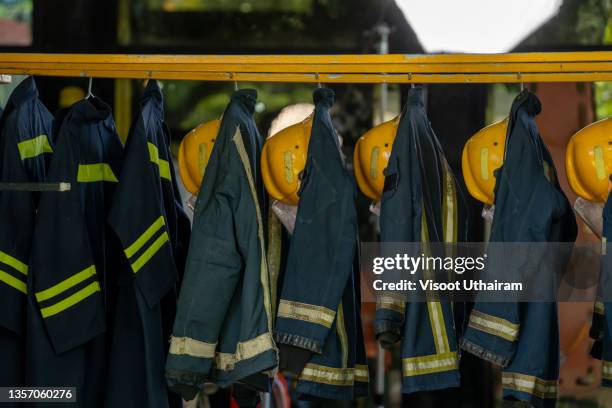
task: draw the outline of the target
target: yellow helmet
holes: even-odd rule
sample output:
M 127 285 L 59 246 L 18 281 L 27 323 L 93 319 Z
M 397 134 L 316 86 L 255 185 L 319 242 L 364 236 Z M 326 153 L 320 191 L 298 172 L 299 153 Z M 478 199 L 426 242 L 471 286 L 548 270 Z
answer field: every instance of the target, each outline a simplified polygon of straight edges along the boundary
M 206 167 L 210 158 L 214 143 L 218 133 L 221 121 L 219 120 L 213 120 L 208 122 L 201 124 L 191 131 L 185 136 L 180 144 L 178 158 L 180 176 L 186 189 L 193 194 L 197 193 L 203 178 Z
M 612 119 L 608 118 L 589 125 L 572 136 L 566 150 L 566 166 L 567 176 L 570 186 L 576 194 L 584 199 L 594 202 L 606 202 L 608 195 L 608 187 L 609 177 L 612 173 Z
M 299 200 L 297 193 L 300 186 L 300 175 L 306 164 L 308 145 L 312 127 L 313 116 L 311 115 L 302 121 L 286 128 L 268 138 L 263 147 L 261 158 L 261 170 L 265 187 L 269 195 L 275 199 L 289 205 L 297 205 Z
M 492 124 L 482 129 L 475 134 L 468 140 L 463 149 L 462 156 L 462 169 L 464 178 L 468 191 L 473 197 L 482 202 L 490 205 L 494 203 L 494 193 L 495 181 L 494 171 L 498 169 L 503 164 L 508 118 Z
M 372 128 L 357 140 L 354 152 L 354 171 L 358 186 L 365 196 L 376 201 L 380 200 L 383 189 L 385 176 L 382 174 L 388 163 L 400 118 L 398 117 Z

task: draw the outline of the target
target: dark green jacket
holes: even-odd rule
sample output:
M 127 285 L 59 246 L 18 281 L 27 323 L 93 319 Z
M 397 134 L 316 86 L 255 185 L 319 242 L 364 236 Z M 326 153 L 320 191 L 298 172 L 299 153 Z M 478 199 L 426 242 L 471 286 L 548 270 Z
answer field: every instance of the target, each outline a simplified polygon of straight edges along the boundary
M 328 89 L 319 89 L 314 94 L 315 109 L 307 159 L 299 193 L 300 198 L 295 226 L 291 241 L 278 309 L 275 332 L 277 342 L 314 352 L 299 376 L 297 388 L 298 393 L 333 399 L 351 399 L 368 394 L 368 375 L 361 327 L 358 264 L 358 228 L 355 204 L 355 185 L 347 170 L 341 153 L 337 135 L 333 128 L 329 111 L 334 101 L 334 92 Z
M 577 229 L 574 213 L 558 182 L 555 166 L 536 125 L 535 118 L 541 111 L 541 104 L 536 95 L 525 90 L 515 98 L 509 115 L 504 164 L 497 172 L 495 190 L 495 212 L 491 232 L 490 242 L 528 243 L 532 242 L 573 243 L 576 237 Z M 503 367 L 502 380 L 505 398 L 523 400 L 538 408 L 555 407 L 557 394 L 559 370 L 559 338 L 557 304 L 550 302 L 476 302 L 471 314 L 468 328 L 460 346 L 467 351 Z M 540 259 L 554 257 L 554 266 L 562 275 L 570 256 L 567 245 L 552 254 L 540 253 L 539 247 L 533 246 L 534 253 L 517 255 L 507 260 L 508 266 L 517 270 Z M 489 263 L 498 256 L 494 255 L 489 257 Z M 540 270 L 531 266 L 528 271 Z
M 269 275 L 265 249 L 266 218 L 263 212 L 263 186 L 259 170 L 261 140 L 252 116 L 256 100 L 256 91 L 246 89 L 235 92 L 225 112 L 198 197 L 185 275 L 182 285 L 166 369 L 166 377 L 170 386 L 181 391 L 188 399 L 208 381 L 227 386 L 237 381 L 251 382 L 255 374 L 274 369 L 277 364 L 277 350 L 272 337 L 272 304 Z
M 467 218 L 465 214 L 465 202 L 435 134 L 426 115 L 422 87 L 416 87 L 409 91 L 407 104 L 401 118 L 393 145 L 389 163 L 385 171 L 385 183 L 381 202 L 380 225 L 380 242 L 435 243 L 452 243 L 465 240 Z M 454 323 L 453 308 L 450 303 L 436 301 L 407 303 L 402 300 L 381 294 L 378 299 L 375 326 L 377 336 L 381 339 L 402 339 L 403 394 L 459 386 L 458 345 Z

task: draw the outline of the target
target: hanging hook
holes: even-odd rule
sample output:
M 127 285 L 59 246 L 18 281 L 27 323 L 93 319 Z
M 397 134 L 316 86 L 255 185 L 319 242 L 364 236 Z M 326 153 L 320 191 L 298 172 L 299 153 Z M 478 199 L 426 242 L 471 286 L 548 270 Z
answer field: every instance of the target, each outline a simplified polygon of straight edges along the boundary
M 318 88 L 322 88 L 322 83 L 321 85 L 319 73 L 315 73 L 315 78 L 317 81 L 317 86 Z
M 411 88 L 414 88 L 415 86 L 414 82 L 412 82 L 412 77 L 413 79 L 412 73 L 408 73 L 408 78 L 411 82 L 410 83 Z
M 89 77 L 88 84 L 88 91 L 85 99 L 87 99 L 93 96 L 92 90 L 93 78 L 91 77 Z
M 237 91 L 238 91 L 239 87 L 238 86 L 238 81 L 234 81 L 234 90 Z
M 517 77 L 520 81 L 520 91 L 523 92 L 525 88 L 524 83 L 524 81 L 522 79 L 522 75 L 519 71 L 517 74 Z

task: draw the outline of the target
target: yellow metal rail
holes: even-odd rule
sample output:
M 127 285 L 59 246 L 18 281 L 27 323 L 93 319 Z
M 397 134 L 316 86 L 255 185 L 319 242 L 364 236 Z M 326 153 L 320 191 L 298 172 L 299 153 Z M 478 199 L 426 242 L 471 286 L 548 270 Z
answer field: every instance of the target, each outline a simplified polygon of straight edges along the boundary
M 563 52 L 557 53 L 472 54 L 406 55 L 401 54 L 381 55 L 260 55 L 256 56 L 186 55 L 126 55 L 104 54 L 44 54 L 10 53 L 0 54 L 0 74 L 24 74 L 46 76 L 120 78 L 147 79 L 145 78 L 207 81 L 337 83 L 490 83 L 612 81 L 612 52 Z

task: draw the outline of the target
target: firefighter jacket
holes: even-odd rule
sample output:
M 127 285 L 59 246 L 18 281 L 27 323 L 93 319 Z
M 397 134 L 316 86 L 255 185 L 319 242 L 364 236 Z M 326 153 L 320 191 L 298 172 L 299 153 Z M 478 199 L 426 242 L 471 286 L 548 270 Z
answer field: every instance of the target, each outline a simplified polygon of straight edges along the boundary
M 129 266 L 120 270 L 108 380 L 106 391 L 106 407 L 124 406 L 155 407 L 182 407 L 179 395 L 168 393 L 164 376 L 164 370 L 172 324 L 176 310 L 176 287 L 178 280 L 177 264 L 175 251 L 187 243 L 190 237 L 179 230 L 179 218 L 185 217 L 179 198 L 175 196 L 176 180 L 169 147 L 170 135 L 164 122 L 163 99 L 156 81 L 151 80 L 146 87 L 140 109 L 131 128 L 125 149 L 125 161 L 114 197 L 109 219 L 110 225 L 121 241 L 126 262 Z
M 275 328 L 275 340 L 280 343 L 308 350 L 313 353 L 298 378 L 297 392 L 323 398 L 350 400 L 368 393 L 368 372 L 361 323 L 358 266 L 358 222 L 355 204 L 356 187 L 346 168 L 340 148 L 338 137 L 333 127 L 329 111 L 334 101 L 334 92 L 329 89 L 318 89 L 314 94 L 315 110 L 306 163 L 301 182 L 297 215 L 284 274 Z
M 513 102 L 509 118 L 504 164 L 497 172 L 495 191 L 495 212 L 492 225 L 490 242 L 574 242 L 577 230 L 573 211 L 557 180 L 554 164 L 535 124 L 535 117 L 541 110 L 540 102 L 536 95 L 524 90 Z M 536 407 L 551 407 L 555 405 L 559 367 L 559 339 L 557 305 L 551 302 L 531 303 L 495 303 L 477 302 L 471 314 L 466 334 L 462 340 L 462 349 L 503 367 L 502 380 L 505 398 L 524 400 Z M 570 254 L 562 252 L 555 254 L 560 270 L 566 266 Z M 512 259 L 513 265 L 520 266 L 530 261 L 526 259 Z
M 107 341 L 105 334 L 109 305 L 113 304 L 112 289 L 115 285 L 115 273 L 119 267 L 116 254 L 120 253 L 118 242 L 108 228 L 106 222 L 121 169 L 123 150 L 114 123 L 109 106 L 95 96 L 78 102 L 55 119 L 59 125 L 56 147 L 46 181 L 70 183 L 70 190 L 65 192 L 43 192 L 41 196 L 36 227 L 33 240 L 28 279 L 27 344 L 27 384 L 33 386 L 64 386 L 76 387 L 77 403 L 66 403 L 71 407 L 99 407 L 103 404 L 107 359 Z
M 3 368 L 0 372 L 0 384 L 7 386 L 23 385 L 24 377 L 24 364 L 26 285 L 31 243 L 35 220 L 38 195 L 28 191 L 0 191 L 0 359 L 3 363 Z M 52 130 L 53 118 L 38 98 L 38 93 L 34 79 L 29 76 L 17 86 L 10 96 L 0 121 L 0 182 L 10 183 L 44 182 L 48 163 L 53 149 Z
M 426 244 L 430 242 L 451 243 L 464 240 L 467 232 L 467 218 L 465 214 L 465 202 L 426 115 L 422 87 L 415 87 L 409 91 L 407 104 L 404 108 L 385 173 L 385 182 L 381 201 L 380 224 L 380 242 L 419 242 Z M 394 339 L 402 338 L 403 393 L 434 390 L 459 386 L 458 351 L 452 304 L 434 300 L 427 302 L 407 302 L 382 294 L 377 299 L 375 329 L 378 339 L 390 336 Z
M 240 380 L 250 384 L 262 380 L 267 385 L 269 376 L 277 364 L 277 350 L 272 337 L 272 304 L 265 238 L 267 231 L 263 183 L 258 169 L 262 141 L 253 119 L 257 94 L 255 90 L 241 89 L 234 93 L 223 117 L 196 203 L 193 228 L 184 279 L 182 283 L 166 369 L 166 378 L 171 387 L 178 390 L 189 400 L 208 381 L 224 387 Z

